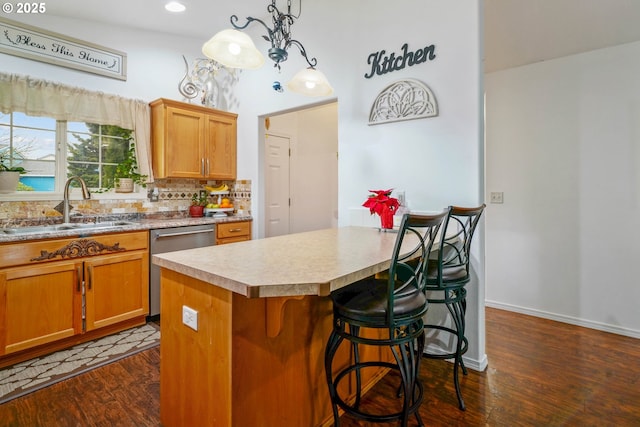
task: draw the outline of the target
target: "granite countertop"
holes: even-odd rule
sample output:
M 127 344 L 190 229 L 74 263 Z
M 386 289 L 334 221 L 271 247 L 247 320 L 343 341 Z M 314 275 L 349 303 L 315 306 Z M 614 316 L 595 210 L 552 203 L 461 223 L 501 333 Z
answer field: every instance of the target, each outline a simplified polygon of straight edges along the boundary
M 325 296 L 334 290 L 388 269 L 397 234 L 382 232 L 377 229 L 362 227 L 341 227 L 234 243 L 233 245 L 220 245 L 153 255 L 152 262 L 160 266 L 248 297 L 262 297 L 316 295 Z
M 55 238 L 80 237 L 85 237 L 91 235 L 96 235 L 119 232 L 125 232 L 196 225 L 209 224 L 244 221 L 249 221 L 253 219 L 250 215 L 232 215 L 225 218 L 204 217 L 198 218 L 184 217 L 184 218 L 122 219 L 128 224 L 110 227 L 93 229 L 80 229 L 50 230 L 42 232 L 23 234 L 7 234 L 2 232 L 2 228 L 0 228 L 0 243 L 22 242 L 36 240 Z M 117 221 L 120 219 L 115 219 L 111 218 L 110 221 Z M 83 218 L 72 218 L 75 220 L 80 220 Z

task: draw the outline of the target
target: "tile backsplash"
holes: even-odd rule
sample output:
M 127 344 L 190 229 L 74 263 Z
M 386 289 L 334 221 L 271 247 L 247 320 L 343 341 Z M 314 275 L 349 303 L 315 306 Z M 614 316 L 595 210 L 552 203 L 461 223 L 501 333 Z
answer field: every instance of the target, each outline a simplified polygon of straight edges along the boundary
M 122 193 L 116 198 L 111 199 L 104 194 L 99 199 L 79 200 L 71 199 L 72 215 L 94 216 L 124 214 L 141 214 L 147 216 L 157 216 L 164 215 L 172 217 L 188 216 L 188 209 L 191 203 L 192 194 L 197 194 L 204 189 L 204 185 L 214 186 L 225 183 L 231 188 L 228 197 L 233 202 L 235 211 L 245 214 L 251 214 L 251 180 L 223 181 L 204 181 L 189 179 L 164 179 L 156 181 L 148 186 L 147 191 L 158 190 L 158 201 L 152 201 L 148 198 L 142 199 L 130 199 L 122 198 Z M 37 222 L 54 222 L 62 219 L 62 215 L 54 209 L 62 200 L 54 200 L 22 201 L 3 201 L 0 205 L 0 226 L 5 226 L 9 224 Z M 216 202 L 214 197 L 210 197 L 212 203 Z

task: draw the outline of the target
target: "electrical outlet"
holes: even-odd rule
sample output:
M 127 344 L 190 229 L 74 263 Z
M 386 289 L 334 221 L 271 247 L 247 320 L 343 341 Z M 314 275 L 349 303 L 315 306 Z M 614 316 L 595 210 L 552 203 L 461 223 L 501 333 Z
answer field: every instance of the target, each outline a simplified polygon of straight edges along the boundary
M 183 305 L 182 310 L 182 316 L 183 324 L 191 328 L 196 331 L 198 330 L 198 312 L 190 307 Z
M 491 192 L 490 197 L 490 202 L 493 203 L 498 204 L 502 204 L 503 202 L 503 192 Z

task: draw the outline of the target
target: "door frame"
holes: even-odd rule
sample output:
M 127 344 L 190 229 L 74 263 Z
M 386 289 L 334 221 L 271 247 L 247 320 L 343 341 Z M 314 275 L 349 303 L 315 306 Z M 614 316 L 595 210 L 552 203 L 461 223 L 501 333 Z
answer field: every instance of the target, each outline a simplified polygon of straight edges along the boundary
M 266 119 L 275 116 L 298 112 L 311 109 L 330 104 L 338 104 L 338 98 L 333 98 L 313 103 L 297 107 L 272 112 L 264 114 L 258 116 L 258 134 L 259 138 L 258 145 L 258 173 L 259 179 L 256 187 L 256 191 L 252 193 L 252 204 L 260 207 L 254 226 L 255 238 L 264 238 L 266 233 L 266 202 L 265 155 L 265 136 L 268 131 L 265 123 Z M 339 140 L 338 142 L 338 150 L 339 148 Z M 339 127 L 339 121 L 337 125 Z

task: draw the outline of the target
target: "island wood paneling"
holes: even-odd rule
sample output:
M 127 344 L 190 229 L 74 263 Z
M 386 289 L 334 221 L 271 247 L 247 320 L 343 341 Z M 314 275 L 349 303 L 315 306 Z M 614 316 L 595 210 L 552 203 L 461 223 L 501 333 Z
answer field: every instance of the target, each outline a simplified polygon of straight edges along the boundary
M 179 426 L 231 425 L 231 371 L 230 367 L 232 354 L 230 330 L 231 324 L 231 292 L 162 268 L 161 273 L 161 361 L 160 372 L 161 384 L 160 395 L 162 424 L 166 427 Z M 182 311 L 184 305 L 198 311 L 198 332 L 182 324 Z
M 271 298 L 248 298 L 166 269 L 162 269 L 161 376 L 161 420 L 164 427 L 191 425 L 206 426 L 243 426 L 280 427 L 284 425 L 316 426 L 330 423 L 331 413 L 324 369 L 324 350 L 332 322 L 331 300 L 327 297 L 307 296 L 300 298 L 276 297 L 282 303 L 274 304 Z M 198 332 L 182 324 L 182 309 L 184 305 L 198 311 Z M 360 353 L 363 361 L 383 356 L 388 360 L 392 355 L 385 349 L 367 347 Z M 351 349 L 345 342 L 334 362 L 334 370 L 346 365 L 351 356 Z M 363 373 L 363 384 L 369 389 L 386 371 L 372 369 Z M 345 381 L 342 390 L 345 396 L 353 393 L 353 382 Z M 278 322 L 278 327 L 271 327 L 268 322 Z

